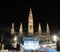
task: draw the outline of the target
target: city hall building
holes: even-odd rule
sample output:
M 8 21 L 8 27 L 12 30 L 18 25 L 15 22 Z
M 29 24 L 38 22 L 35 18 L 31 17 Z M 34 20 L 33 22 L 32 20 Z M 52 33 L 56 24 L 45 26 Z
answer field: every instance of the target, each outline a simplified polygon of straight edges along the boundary
M 30 8 L 28 19 L 28 30 L 27 35 L 30 36 L 35 36 L 35 35 L 39 37 L 40 40 L 48 40 L 50 37 L 50 32 L 48 23 L 47 22 L 46 28 L 46 32 L 42 32 L 41 24 L 39 22 L 38 28 L 38 32 L 34 32 L 34 28 L 33 19 L 32 9 Z M 25 36 L 23 35 L 27 32 L 23 32 L 23 26 L 21 22 L 20 27 L 18 34 L 21 36 Z M 11 28 L 11 34 L 16 34 L 14 27 L 14 23 L 13 21 Z

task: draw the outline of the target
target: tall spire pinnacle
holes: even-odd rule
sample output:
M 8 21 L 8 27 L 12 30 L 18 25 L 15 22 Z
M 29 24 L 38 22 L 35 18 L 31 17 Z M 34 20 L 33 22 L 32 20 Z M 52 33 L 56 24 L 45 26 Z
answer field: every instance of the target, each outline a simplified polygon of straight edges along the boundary
M 48 33 L 50 33 L 49 26 L 47 22 L 47 26 L 46 31 Z
M 14 34 L 15 30 L 14 32 L 14 21 L 12 24 L 11 30 L 11 34 Z
M 19 33 L 23 33 L 23 31 L 22 22 L 20 25 Z
M 29 17 L 30 21 L 33 20 L 32 9 L 30 7 Z
M 33 20 L 32 9 L 30 8 L 29 16 L 28 21 L 28 33 L 29 33 L 33 34 Z
M 41 34 L 42 32 L 41 26 L 39 22 L 38 31 L 38 33 Z
M 32 14 L 32 9 L 30 7 L 30 14 Z

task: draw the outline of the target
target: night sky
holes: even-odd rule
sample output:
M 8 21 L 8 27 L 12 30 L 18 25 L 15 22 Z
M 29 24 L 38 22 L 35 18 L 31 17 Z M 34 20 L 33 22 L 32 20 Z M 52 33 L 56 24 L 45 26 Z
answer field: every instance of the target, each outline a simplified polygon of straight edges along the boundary
M 37 29 L 39 22 L 42 26 L 42 30 L 45 31 L 46 25 L 46 23 L 48 23 L 50 27 L 50 31 L 53 32 L 60 30 L 60 2 L 58 1 L 53 1 L 49 0 L 51 1 L 47 0 L 49 1 L 44 0 L 46 1 L 42 0 L 43 1 L 35 0 L 37 1 L 31 0 L 21 0 L 19 1 L 8 1 L 10 2 L 6 1 L 8 2 L 3 2 L 3 0 L 0 4 L 0 25 L 6 25 L 11 26 L 11 23 L 14 22 L 15 22 L 15 27 L 19 27 L 20 23 L 22 22 L 24 30 L 26 30 L 28 26 L 28 19 L 29 13 L 29 9 L 32 8 L 33 16 L 34 21 L 34 25 L 35 31 L 37 31 L 36 28 Z

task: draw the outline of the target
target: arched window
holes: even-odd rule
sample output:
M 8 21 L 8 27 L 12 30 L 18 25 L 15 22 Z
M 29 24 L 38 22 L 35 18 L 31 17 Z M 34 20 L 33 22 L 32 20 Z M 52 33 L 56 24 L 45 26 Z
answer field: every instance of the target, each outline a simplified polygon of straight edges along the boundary
M 30 25 L 30 29 L 32 29 L 32 25 Z

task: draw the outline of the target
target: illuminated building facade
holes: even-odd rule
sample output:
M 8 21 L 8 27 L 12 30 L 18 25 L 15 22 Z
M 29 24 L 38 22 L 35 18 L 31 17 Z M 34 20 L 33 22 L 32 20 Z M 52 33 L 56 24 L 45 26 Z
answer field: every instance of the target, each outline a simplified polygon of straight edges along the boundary
M 46 28 L 46 32 L 42 32 L 41 24 L 39 22 L 38 28 L 38 32 L 34 32 L 34 28 L 33 19 L 32 9 L 30 8 L 28 20 L 28 35 L 31 36 L 29 35 L 34 36 L 36 36 L 33 34 L 35 34 L 41 39 L 39 40 L 43 39 L 41 40 L 49 39 L 50 35 L 50 32 L 48 22 Z M 22 22 L 20 25 L 19 32 L 17 33 L 22 34 L 23 37 L 24 35 L 23 36 L 24 31 L 23 33 L 23 27 Z M 15 30 L 14 32 L 14 23 L 12 23 L 11 34 L 14 34 Z

